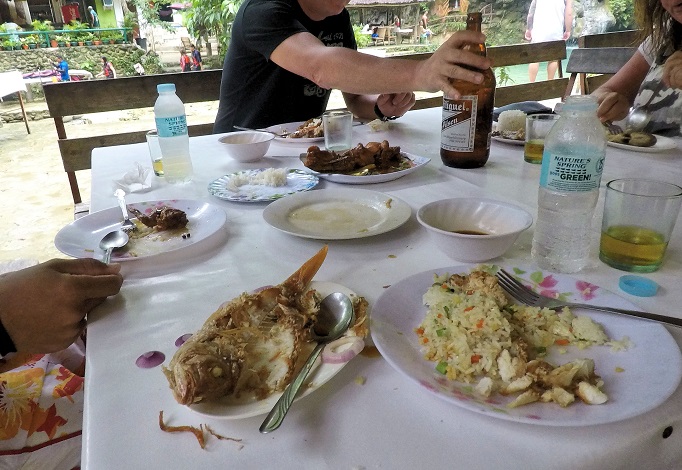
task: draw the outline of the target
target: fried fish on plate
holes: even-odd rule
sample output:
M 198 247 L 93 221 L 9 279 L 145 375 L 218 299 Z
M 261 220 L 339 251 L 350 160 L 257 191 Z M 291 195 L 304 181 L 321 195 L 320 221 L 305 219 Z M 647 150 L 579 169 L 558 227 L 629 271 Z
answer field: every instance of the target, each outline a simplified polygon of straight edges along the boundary
M 263 398 L 275 392 L 283 390 L 293 377 L 299 357 L 310 337 L 310 327 L 315 321 L 320 302 L 319 295 L 313 290 L 308 290 L 308 286 L 324 261 L 328 246 L 324 246 L 318 253 L 305 263 L 284 282 L 274 287 L 268 287 L 256 293 L 244 293 L 223 305 L 207 319 L 202 328 L 179 348 L 164 371 L 176 400 L 185 405 L 248 392 L 254 393 L 257 398 Z

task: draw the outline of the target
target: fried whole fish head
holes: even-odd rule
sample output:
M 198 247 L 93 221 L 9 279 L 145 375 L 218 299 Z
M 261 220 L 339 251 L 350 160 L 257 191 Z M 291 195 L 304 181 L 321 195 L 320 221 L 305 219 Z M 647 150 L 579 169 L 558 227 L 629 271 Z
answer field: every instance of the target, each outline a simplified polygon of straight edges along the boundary
M 185 405 L 225 397 L 240 391 L 250 391 L 263 395 L 275 390 L 281 390 L 290 380 L 312 319 L 319 309 L 319 301 L 307 288 L 326 257 L 328 246 L 324 247 L 281 284 L 253 294 L 244 294 L 224 304 L 206 320 L 202 328 L 180 347 L 173 357 L 168 368 L 163 369 L 177 402 Z

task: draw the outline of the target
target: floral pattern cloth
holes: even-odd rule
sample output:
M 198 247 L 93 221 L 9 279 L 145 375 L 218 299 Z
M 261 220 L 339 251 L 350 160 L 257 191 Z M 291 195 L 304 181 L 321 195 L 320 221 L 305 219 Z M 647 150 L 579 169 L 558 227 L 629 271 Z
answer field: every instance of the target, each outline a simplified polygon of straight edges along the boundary
M 13 353 L 0 360 L 0 468 L 61 469 L 75 469 L 80 465 L 85 349 L 83 341 L 79 340 L 65 350 L 50 354 L 29 354 Z

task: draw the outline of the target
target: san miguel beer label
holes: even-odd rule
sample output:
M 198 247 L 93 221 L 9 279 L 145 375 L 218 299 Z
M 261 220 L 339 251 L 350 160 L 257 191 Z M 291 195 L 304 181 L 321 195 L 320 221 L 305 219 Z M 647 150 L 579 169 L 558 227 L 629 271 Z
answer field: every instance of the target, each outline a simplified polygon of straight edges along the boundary
M 472 95 L 470 96 L 463 96 L 458 100 L 444 100 L 442 112 L 441 143 L 441 148 L 448 151 L 467 152 L 472 152 L 474 149 L 474 143 L 476 126 L 478 103 L 478 95 Z

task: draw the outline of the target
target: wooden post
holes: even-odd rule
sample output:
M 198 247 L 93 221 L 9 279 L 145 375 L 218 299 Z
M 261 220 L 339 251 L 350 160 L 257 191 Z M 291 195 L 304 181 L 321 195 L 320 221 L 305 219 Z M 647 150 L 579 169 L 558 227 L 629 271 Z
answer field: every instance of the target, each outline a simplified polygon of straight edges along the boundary
M 30 129 L 28 123 L 27 115 L 25 109 L 24 102 L 20 92 L 18 90 L 17 94 L 19 101 L 23 117 L 27 131 L 28 134 L 31 134 Z

